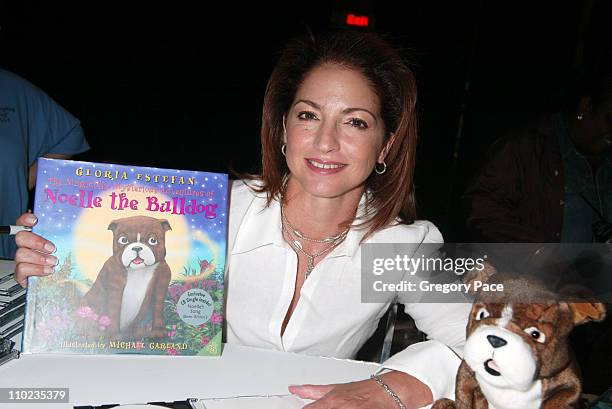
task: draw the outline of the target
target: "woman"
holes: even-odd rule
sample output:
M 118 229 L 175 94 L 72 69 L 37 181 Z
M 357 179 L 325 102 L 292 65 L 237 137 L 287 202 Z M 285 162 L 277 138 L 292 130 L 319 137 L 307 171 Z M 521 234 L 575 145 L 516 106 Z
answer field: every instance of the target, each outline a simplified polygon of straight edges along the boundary
M 360 247 L 362 243 L 434 243 L 443 241 L 440 233 L 430 222 L 416 221 L 413 184 L 416 138 L 416 87 L 413 75 L 395 50 L 376 35 L 359 32 L 344 32 L 315 39 L 295 39 L 288 44 L 269 80 L 264 101 L 262 131 L 262 174 L 250 181 L 234 183 L 231 196 L 227 280 L 227 342 L 304 353 L 345 358 L 353 356 L 377 327 L 377 323 L 393 300 L 392 294 L 385 303 L 362 303 L 360 297 Z M 384 366 L 391 370 L 376 379 L 342 385 L 290 387 L 291 391 L 305 398 L 318 399 L 309 408 L 374 408 L 420 407 L 441 396 L 452 396 L 459 359 L 442 342 L 430 341 L 412 347 L 391 358 Z M 454 347 L 462 347 L 469 308 L 455 305 L 408 303 L 405 309 L 428 335 Z M 54 263 L 32 250 L 44 251 L 51 243 L 31 233 L 18 234 L 17 277 L 22 284 L 28 275 L 41 275 Z M 32 225 L 25 214 L 17 223 Z

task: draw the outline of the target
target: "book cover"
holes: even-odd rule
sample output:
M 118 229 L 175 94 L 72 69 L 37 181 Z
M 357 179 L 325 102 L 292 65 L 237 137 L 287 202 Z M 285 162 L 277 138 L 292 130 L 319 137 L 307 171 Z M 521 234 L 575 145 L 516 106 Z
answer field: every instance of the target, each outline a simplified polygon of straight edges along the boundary
M 221 350 L 225 255 L 227 228 L 228 178 L 226 174 L 39 158 L 34 211 L 39 220 L 33 231 L 51 241 L 58 247 L 54 254 L 59 261 L 52 276 L 29 278 L 22 350 L 26 353 L 66 353 L 109 354 L 122 353 L 168 355 L 219 355 Z

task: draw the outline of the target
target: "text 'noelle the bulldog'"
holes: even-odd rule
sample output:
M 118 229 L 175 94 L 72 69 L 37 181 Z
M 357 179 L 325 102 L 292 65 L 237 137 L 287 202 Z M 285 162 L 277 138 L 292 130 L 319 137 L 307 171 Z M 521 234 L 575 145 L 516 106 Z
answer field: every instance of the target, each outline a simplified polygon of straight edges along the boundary
M 188 199 L 175 197 L 169 200 L 161 200 L 156 196 L 153 195 L 145 197 L 146 203 L 145 211 L 167 213 L 178 215 L 192 214 L 190 215 L 203 214 L 206 219 L 213 219 L 217 216 L 216 211 L 219 205 L 215 203 L 204 204 L 198 203 L 196 199 L 186 200 Z M 60 203 L 83 208 L 100 208 L 103 204 L 103 197 L 96 195 L 93 190 L 80 190 L 79 193 L 70 195 L 63 193 L 58 193 L 58 189 L 45 189 L 46 201 L 50 201 L 54 204 Z M 131 198 L 125 193 L 118 193 L 112 192 L 108 197 L 110 200 L 110 209 L 119 211 L 124 209 L 139 210 L 141 203 L 136 199 Z

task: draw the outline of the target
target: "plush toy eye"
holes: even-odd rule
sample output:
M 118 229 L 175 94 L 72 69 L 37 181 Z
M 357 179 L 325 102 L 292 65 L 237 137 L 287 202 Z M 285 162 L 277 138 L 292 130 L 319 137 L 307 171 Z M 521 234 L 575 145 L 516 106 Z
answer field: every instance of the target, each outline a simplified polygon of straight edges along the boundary
M 158 243 L 157 238 L 155 236 L 151 236 L 148 240 L 148 244 L 151 245 L 157 245 Z
M 125 236 L 123 235 L 118 238 L 118 242 L 119 244 L 124 245 L 128 244 L 128 238 Z
M 546 335 L 536 327 L 531 327 L 524 329 L 524 332 L 528 334 L 531 338 L 540 343 L 544 343 L 546 339 Z
M 476 320 L 480 320 L 486 318 L 490 316 L 490 314 L 486 308 L 482 307 L 477 313 L 476 316 Z

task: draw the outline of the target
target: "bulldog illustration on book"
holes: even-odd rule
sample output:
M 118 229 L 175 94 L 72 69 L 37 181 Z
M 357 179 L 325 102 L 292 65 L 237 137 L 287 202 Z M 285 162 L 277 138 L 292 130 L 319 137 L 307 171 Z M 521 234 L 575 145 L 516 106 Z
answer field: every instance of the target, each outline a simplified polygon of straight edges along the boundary
M 99 315 L 107 315 L 110 319 L 110 324 L 107 330 L 109 334 L 115 334 L 156 337 L 163 337 L 166 333 L 163 317 L 163 303 L 171 278 L 171 270 L 166 262 L 165 233 L 172 228 L 167 220 L 144 216 L 133 216 L 111 221 L 108 227 L 113 233 L 113 254 L 103 265 L 92 287 L 84 296 L 85 303 Z

